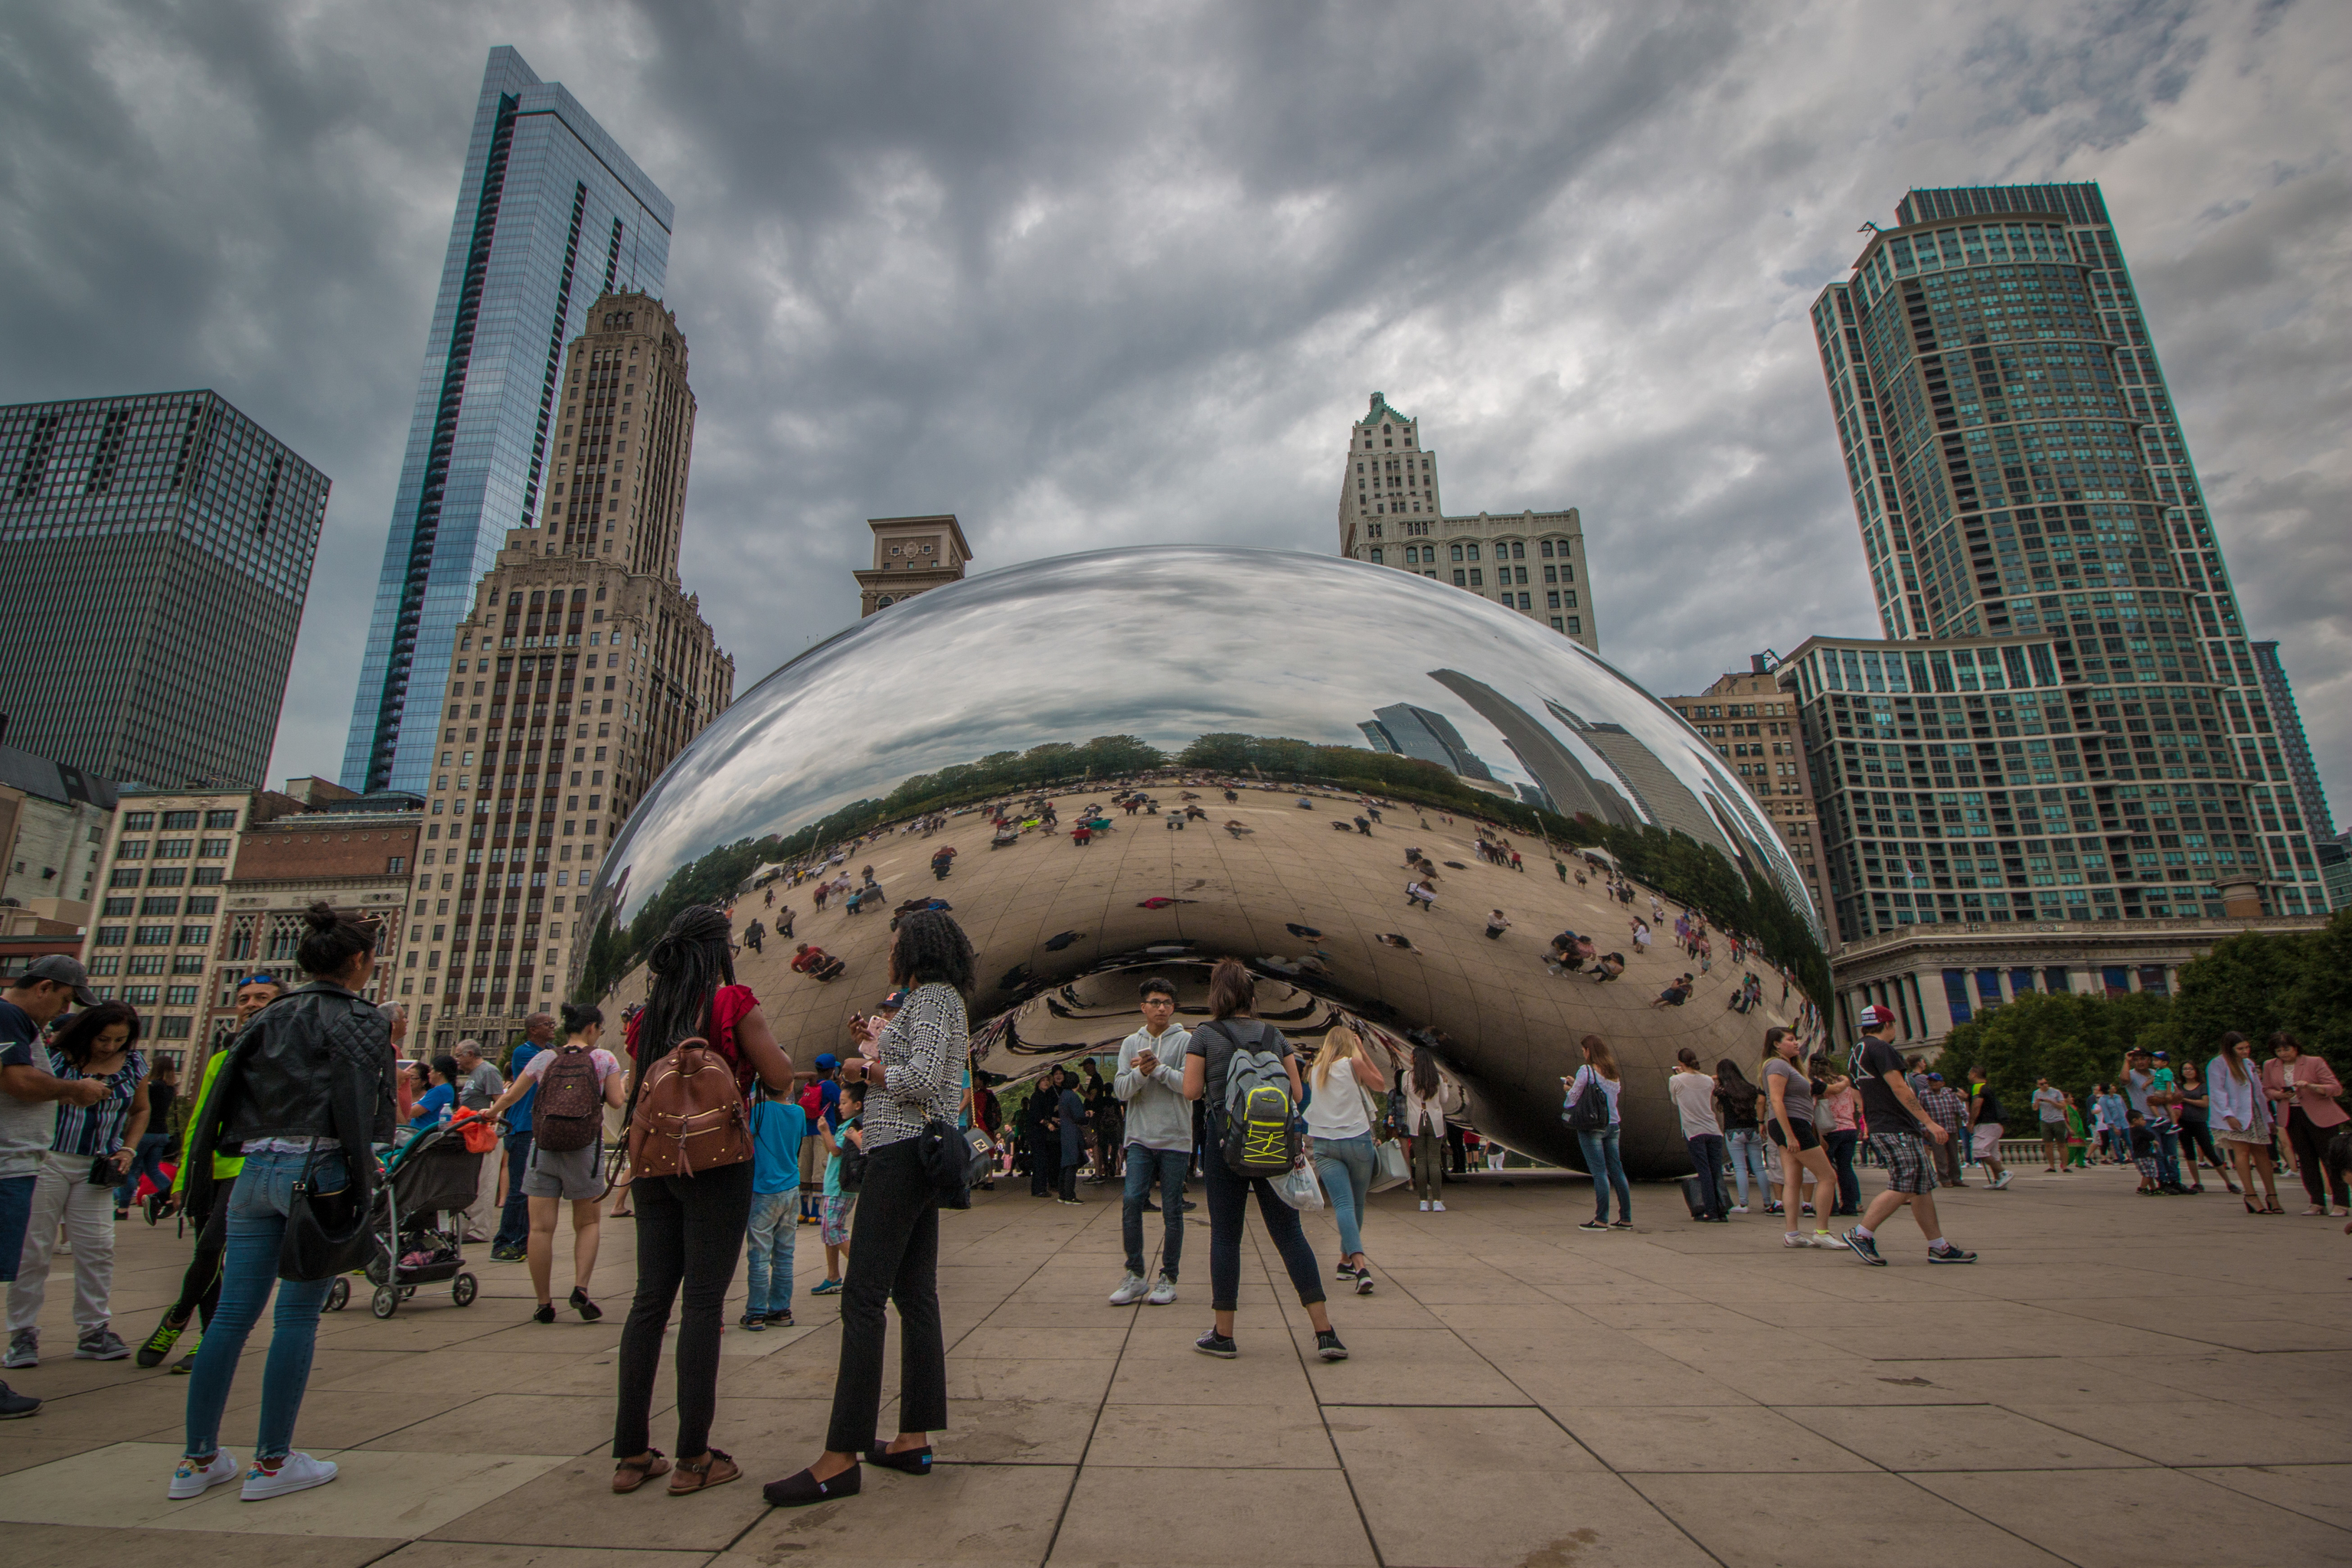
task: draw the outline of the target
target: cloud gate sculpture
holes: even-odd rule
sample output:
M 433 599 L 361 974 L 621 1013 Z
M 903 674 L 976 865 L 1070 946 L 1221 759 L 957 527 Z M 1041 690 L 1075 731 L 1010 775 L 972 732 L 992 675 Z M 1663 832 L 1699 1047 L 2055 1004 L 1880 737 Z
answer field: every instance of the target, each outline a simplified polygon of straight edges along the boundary
M 1632 917 L 1650 918 L 1649 889 L 1626 906 L 1605 892 L 1601 863 L 1561 844 L 1599 826 L 1674 831 L 1718 852 L 1748 885 L 1776 892 L 1802 932 L 1813 918 L 1796 868 L 1756 805 L 1705 741 L 1599 658 L 1528 618 L 1416 575 L 1335 558 L 1222 547 L 1154 547 L 1067 556 L 994 572 L 899 603 L 791 661 L 720 713 L 648 793 L 598 873 L 589 980 L 624 1003 L 643 994 L 635 955 L 680 904 L 737 898 L 738 930 L 790 910 L 793 931 L 738 958 L 780 1040 L 800 1063 L 845 1046 L 847 1023 L 885 990 L 891 911 L 911 900 L 945 900 L 980 952 L 974 1047 L 985 1071 L 1018 1076 L 1052 1060 L 1109 1048 L 1135 1026 L 1136 981 L 1166 973 L 1197 1017 L 1210 961 L 1232 953 L 1258 973 L 1261 1014 L 1307 1044 L 1340 1014 L 1363 1019 L 1393 1046 L 1431 1037 L 1479 1130 L 1538 1159 L 1581 1167 L 1559 1103 L 1584 1034 L 1608 1038 L 1625 1069 L 1623 1157 L 1635 1173 L 1671 1176 L 1690 1167 L 1664 1079 L 1681 1047 L 1754 1070 L 1762 1030 L 1803 1003 L 1761 956 L 1733 964 L 1724 932 L 1685 1005 L 1651 1005 L 1692 963 L 1664 927 L 1647 953 L 1629 940 Z M 1628 960 L 1614 982 L 1547 963 L 1551 938 L 1570 929 Z M 792 875 L 836 855 L 853 884 L 867 866 L 884 891 L 855 911 Z M 1407 899 L 1408 851 L 1430 864 L 1434 906 Z M 803 942 L 839 961 L 811 975 L 790 967 Z M 1761 1006 L 1730 1005 L 1748 970 L 1764 981 Z

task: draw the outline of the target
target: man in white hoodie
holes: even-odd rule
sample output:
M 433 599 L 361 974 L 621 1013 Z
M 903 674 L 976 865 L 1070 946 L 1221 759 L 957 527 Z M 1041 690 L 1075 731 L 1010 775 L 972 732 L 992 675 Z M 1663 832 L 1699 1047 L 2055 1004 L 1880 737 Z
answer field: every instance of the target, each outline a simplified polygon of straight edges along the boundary
M 1127 1268 L 1122 1284 L 1108 1297 L 1111 1304 L 1122 1307 L 1141 1300 L 1159 1306 L 1175 1301 L 1183 1234 L 1183 1184 L 1191 1164 L 1193 1137 L 1191 1102 L 1182 1095 L 1183 1066 L 1190 1033 L 1173 1024 L 1177 998 L 1171 982 L 1154 976 L 1139 986 L 1143 1026 L 1123 1041 L 1112 1091 L 1125 1106 L 1125 1181 L 1121 1218 Z M 1141 1221 L 1155 1176 L 1160 1188 L 1165 1234 L 1157 1281 L 1147 1286 Z

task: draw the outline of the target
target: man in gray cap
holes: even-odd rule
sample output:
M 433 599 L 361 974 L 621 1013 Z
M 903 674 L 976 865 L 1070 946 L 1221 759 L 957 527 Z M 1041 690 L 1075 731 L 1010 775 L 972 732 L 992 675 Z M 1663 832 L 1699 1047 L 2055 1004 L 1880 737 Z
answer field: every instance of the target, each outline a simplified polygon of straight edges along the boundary
M 103 1079 L 61 1079 L 48 1072 L 40 1031 L 73 1004 L 90 1007 L 100 1000 L 89 986 L 86 968 L 74 957 L 53 953 L 32 960 L 0 993 L 0 1282 L 14 1282 L 30 1216 L 36 1177 L 52 1142 L 58 1103 L 89 1107 L 105 1095 Z M 27 1417 L 40 1410 L 41 1401 L 16 1394 L 0 1382 L 0 1418 Z

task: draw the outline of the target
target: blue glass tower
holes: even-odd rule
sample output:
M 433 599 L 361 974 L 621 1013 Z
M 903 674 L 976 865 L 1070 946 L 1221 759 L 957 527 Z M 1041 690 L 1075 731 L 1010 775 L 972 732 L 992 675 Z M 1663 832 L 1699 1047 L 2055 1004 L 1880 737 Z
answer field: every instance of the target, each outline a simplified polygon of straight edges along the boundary
M 348 788 L 425 790 L 456 622 L 470 612 L 477 582 L 491 566 L 507 531 L 534 523 L 548 465 L 562 346 L 583 331 L 599 294 L 617 289 L 663 292 L 673 205 L 561 84 L 541 82 L 511 47 L 492 49 L 479 96 L 376 594 L 341 778 Z

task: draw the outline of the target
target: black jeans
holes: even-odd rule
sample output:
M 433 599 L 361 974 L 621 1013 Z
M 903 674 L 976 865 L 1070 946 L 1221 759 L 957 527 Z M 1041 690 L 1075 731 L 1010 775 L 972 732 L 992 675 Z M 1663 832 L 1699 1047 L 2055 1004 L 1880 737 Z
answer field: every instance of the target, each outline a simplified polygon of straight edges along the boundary
M 1724 1173 L 1727 1153 L 1727 1143 L 1722 1136 L 1710 1134 L 1689 1137 L 1686 1142 L 1696 1167 L 1703 1208 L 1708 1217 L 1719 1217 L 1727 1214 L 1728 1203 L 1724 1189 Z
M 2326 1207 L 2331 1189 L 2334 1203 L 2340 1206 L 2347 1205 L 2345 1174 L 2326 1165 L 2326 1152 L 2334 1135 L 2334 1128 L 2318 1129 L 2298 1105 L 2287 1108 L 2286 1138 L 2294 1152 L 2299 1174 L 2313 1206 Z
M 1209 1214 L 1213 1311 L 1235 1310 L 1240 1270 L 1240 1246 L 1249 1195 L 1255 1191 L 1261 1217 L 1282 1258 L 1303 1306 L 1327 1300 L 1314 1254 L 1303 1232 L 1297 1214 L 1275 1193 L 1269 1181 L 1264 1177 L 1244 1178 L 1233 1172 L 1223 1156 L 1222 1115 L 1211 1118 L 1209 1144 L 1204 1153 L 1205 1196 Z
M 1048 1195 L 1057 1189 L 1060 1149 L 1058 1132 L 1033 1134 L 1030 1142 L 1031 1195 L 1035 1196 Z
M 1057 1195 L 1061 1200 L 1073 1202 L 1076 1201 L 1076 1183 L 1080 1166 L 1078 1162 L 1066 1160 L 1058 1167 L 1057 1181 Z
M 1822 1143 L 1836 1173 L 1837 1194 L 1834 1213 L 1852 1214 L 1859 1210 L 1860 1184 L 1854 1163 L 1858 1135 L 1854 1130 L 1832 1130 L 1822 1133 Z
M 707 1451 L 715 1403 L 724 1301 L 743 1253 L 752 1195 L 753 1164 L 748 1161 L 687 1177 L 637 1177 L 631 1189 L 637 1232 L 637 1283 L 620 1343 L 614 1458 L 631 1458 L 649 1448 L 649 1408 L 665 1331 L 673 1304 L 684 1289 L 677 1346 L 677 1456 L 693 1457 Z
M 899 1430 L 909 1432 L 940 1432 L 948 1424 L 944 1345 L 937 1288 L 939 1226 L 937 1193 L 921 1164 L 918 1139 L 905 1139 L 872 1151 L 859 1195 L 856 1226 L 841 1302 L 841 1348 L 825 1448 L 862 1457 L 876 1440 L 881 1388 L 886 1298 L 898 1309 L 901 1341 Z
M 226 1247 L 229 1187 L 217 1187 L 211 1211 L 198 1233 L 194 1254 L 183 1279 L 181 1296 L 166 1314 L 184 1325 L 194 1321 L 190 1315 L 201 1309 L 203 1327 L 209 1327 L 219 1302 Z

